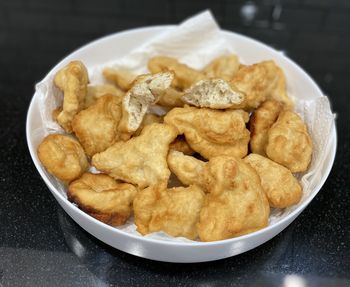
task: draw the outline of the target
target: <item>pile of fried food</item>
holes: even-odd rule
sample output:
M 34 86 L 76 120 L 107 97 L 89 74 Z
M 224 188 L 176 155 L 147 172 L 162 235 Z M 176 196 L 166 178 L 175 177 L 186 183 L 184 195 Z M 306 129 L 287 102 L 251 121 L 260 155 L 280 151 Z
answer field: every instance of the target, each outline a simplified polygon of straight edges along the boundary
M 272 61 L 265 61 L 250 65 L 242 65 L 236 55 L 226 55 L 215 59 L 202 70 L 196 70 L 173 58 L 162 56 L 151 58 L 148 63 L 149 74 L 135 75 L 129 71 L 104 68 L 103 75 L 110 84 L 90 85 L 87 70 L 81 61 L 72 61 L 55 74 L 54 83 L 63 93 L 63 105 L 53 111 L 53 117 L 67 134 L 51 134 L 44 138 L 38 148 L 38 156 L 47 171 L 68 185 L 67 197 L 81 209 L 98 220 L 113 226 L 123 225 L 133 213 L 138 233 L 144 235 L 161 230 L 172 236 L 204 241 L 216 241 L 243 235 L 268 226 L 270 208 L 285 208 L 298 203 L 302 195 L 302 187 L 292 173 L 305 172 L 310 164 L 312 153 L 312 142 L 305 125 L 301 119 L 293 110 L 293 103 L 287 94 L 284 72 Z M 170 175 L 175 175 L 184 186 L 168 188 Z M 167 112 L 161 116 L 150 112 L 153 105 L 161 106 Z M 87 172 L 91 165 L 101 173 Z

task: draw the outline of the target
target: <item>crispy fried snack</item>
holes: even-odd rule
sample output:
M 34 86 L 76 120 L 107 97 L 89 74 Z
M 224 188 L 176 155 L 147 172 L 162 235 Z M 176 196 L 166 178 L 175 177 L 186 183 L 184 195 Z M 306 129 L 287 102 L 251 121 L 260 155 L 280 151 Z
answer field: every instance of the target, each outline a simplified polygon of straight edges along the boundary
M 165 90 L 164 94 L 160 96 L 159 100 L 157 104 L 167 107 L 182 107 L 184 106 L 184 102 L 182 100 L 183 93 L 172 87 L 169 87 L 169 88 Z
M 195 152 L 189 145 L 183 135 L 179 135 L 170 145 L 170 149 L 184 153 L 186 155 L 193 155 Z
M 233 54 L 229 55 L 221 56 L 215 59 L 206 66 L 203 70 L 204 75 L 209 78 L 220 78 L 226 81 L 231 81 L 238 70 L 240 65 L 238 56 L 237 56 Z
M 248 120 L 248 114 L 240 110 L 231 110 L 223 111 L 207 109 L 204 108 L 200 109 L 187 106 L 183 108 L 173 108 L 164 118 L 164 122 L 177 128 L 180 134 L 184 134 L 188 143 L 192 149 L 199 153 L 205 158 L 209 158 L 221 155 L 230 155 L 242 158 L 247 154 L 250 134 L 245 125 Z
M 50 174 L 51 174 L 63 181 L 69 182 L 81 176 L 85 171 L 88 167 L 88 162 L 83 150 L 79 142 L 69 136 L 64 135 L 60 134 L 51 134 L 45 137 L 39 146 L 37 151 L 38 157 L 41 162 Z
M 168 125 L 156 123 L 145 126 L 139 137 L 134 137 L 125 142 L 117 142 L 102 153 L 95 154 L 92 158 L 92 164 L 98 169 L 108 174 L 114 178 L 119 179 L 137 185 L 141 188 L 157 184 L 160 182 L 168 181 L 170 174 L 167 164 L 166 158 L 169 150 L 169 144 L 177 137 L 176 129 Z
M 225 81 L 221 79 L 216 78 L 214 79 L 209 79 L 201 80 L 192 85 L 189 89 L 186 90 L 182 99 L 184 102 L 197 107 L 205 107 L 215 109 L 224 109 L 239 105 L 243 102 L 245 95 Z
M 112 178 L 104 174 L 98 174 L 84 173 L 82 177 L 74 181 L 69 185 L 67 195 L 69 200 L 77 204 L 78 207 L 93 217 L 109 225 L 116 226 L 125 224 L 131 213 L 133 200 L 138 190 L 133 185 L 125 183 L 118 183 Z
M 196 225 L 199 219 L 199 215 L 204 199 L 204 192 L 197 186 L 194 185 L 186 188 L 182 187 L 167 189 L 162 186 L 151 186 L 139 192 L 136 196 L 134 202 L 134 207 L 135 223 L 139 232 L 144 235 L 152 232 L 163 231 L 172 236 L 179 237 L 177 236 L 185 237 L 189 239 L 194 239 L 198 236 Z
M 118 125 L 121 118 L 121 105 L 120 100 L 118 97 L 110 95 L 106 95 L 99 98 L 93 105 L 77 114 L 72 121 L 72 126 L 73 130 L 83 147 L 87 155 L 92 156 L 96 153 L 102 152 L 119 139 Z
M 204 172 L 206 186 L 210 193 L 206 196 L 204 204 L 200 213 L 200 219 L 197 226 L 199 236 L 202 241 L 212 241 L 221 240 L 249 233 L 260 229 L 268 225 L 268 221 L 270 208 L 265 194 L 261 186 L 260 179 L 258 175 L 253 168 L 239 159 L 233 157 L 221 156 L 212 159 L 206 164 Z
M 292 107 L 293 105 L 292 101 L 287 97 L 285 78 L 282 70 L 272 61 L 265 61 L 249 66 L 244 66 L 240 68 L 230 83 L 246 95 L 245 101 L 241 104 L 236 106 L 236 108 L 243 108 L 249 110 L 257 108 L 261 103 L 268 99 L 273 99 L 282 102 L 288 107 Z
M 163 118 L 162 117 L 155 114 L 147 113 L 146 113 L 140 126 L 134 134 L 134 136 L 136 136 L 140 135 L 143 129 L 146 125 L 149 125 L 153 123 L 161 123 L 163 122 Z
M 156 103 L 167 88 L 169 88 L 174 76 L 172 72 L 165 72 L 152 75 L 151 74 L 138 76 L 134 83 L 132 88 L 128 91 L 123 99 L 122 104 L 122 118 L 119 125 L 119 130 L 124 133 L 128 133 L 132 134 L 138 129 L 141 124 L 149 106 Z
M 62 110 L 58 113 L 56 113 L 56 117 L 57 121 L 63 128 L 68 133 L 72 132 L 71 123 L 73 118 L 80 110 L 84 108 L 85 103 L 85 99 L 87 92 L 87 85 L 89 81 L 87 71 L 85 67 L 82 62 L 78 61 L 72 61 L 62 69 L 58 71 L 54 78 L 54 83 L 59 89 L 63 91 L 64 97 Z
M 312 154 L 312 141 L 306 126 L 298 115 L 291 111 L 286 110 L 281 112 L 276 122 L 272 126 L 268 132 L 268 143 L 266 147 L 266 153 L 269 158 L 278 163 L 288 168 L 292 172 L 301 172 L 306 171 L 310 163 Z
M 87 95 L 85 101 L 85 108 L 89 107 L 97 101 L 97 99 L 101 97 L 101 96 L 110 95 L 116 96 L 119 100 L 121 102 L 124 95 L 124 92 L 118 88 L 112 85 L 108 84 L 103 84 L 99 85 L 88 85 L 87 90 Z
M 106 68 L 105 68 L 102 73 L 106 80 L 107 80 L 113 83 L 122 90 L 126 92 L 127 91 L 131 88 L 133 83 L 136 78 L 136 75 L 131 72 L 127 70 L 122 69 Z
M 148 69 L 153 73 L 157 73 L 167 71 L 172 71 L 176 74 L 173 83 L 173 87 L 182 90 L 189 87 L 194 83 L 200 80 L 205 78 L 204 74 L 186 65 L 179 62 L 174 58 L 163 56 L 157 56 L 150 59 L 148 63 Z
M 185 155 L 181 152 L 173 150 L 170 150 L 167 159 L 168 164 L 169 168 L 184 185 L 190 185 L 194 184 L 199 186 L 205 189 L 203 174 L 204 168 L 206 163 L 191 156 Z
M 282 103 L 272 100 L 267 100 L 260 105 L 253 113 L 250 119 L 250 133 L 251 131 L 250 147 L 252 152 L 265 156 L 266 156 L 265 149 L 267 144 L 268 136 L 268 131 L 273 124 L 274 124 L 277 119 L 279 114 L 283 108 Z
M 285 208 L 292 205 L 296 204 L 300 201 L 302 194 L 302 189 L 298 181 L 292 174 L 289 169 L 288 169 L 283 166 L 278 164 L 267 158 L 257 154 L 252 153 L 247 156 L 242 160 L 254 168 L 260 177 L 262 186 L 264 191 L 267 196 L 269 203 L 271 207 L 281 208 Z

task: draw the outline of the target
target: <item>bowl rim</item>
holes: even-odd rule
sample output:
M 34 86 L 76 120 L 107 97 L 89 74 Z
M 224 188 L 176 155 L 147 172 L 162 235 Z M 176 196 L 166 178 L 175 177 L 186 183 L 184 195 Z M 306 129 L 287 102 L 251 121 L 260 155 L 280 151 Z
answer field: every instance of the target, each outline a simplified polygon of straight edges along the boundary
M 104 223 L 87 214 L 72 203 L 57 190 L 46 175 L 43 168 L 36 156 L 36 150 L 32 148 L 31 139 L 30 126 L 32 119 L 32 111 L 37 94 L 36 89 L 30 102 L 26 117 L 26 138 L 29 151 L 33 162 L 42 179 L 45 183 L 54 197 L 58 196 L 67 206 L 86 219 L 95 223 L 101 228 L 106 228 L 116 234 L 134 239 L 167 246 L 180 246 L 184 247 L 209 246 L 214 246 L 228 244 L 251 238 L 257 237 L 262 234 L 266 233 L 286 223 L 291 218 L 295 219 L 298 215 L 313 199 L 318 193 L 324 184 L 328 177 L 334 164 L 337 147 L 337 135 L 336 126 L 334 120 L 331 130 L 331 137 L 328 144 L 334 142 L 330 151 L 331 161 L 325 170 L 325 175 L 307 199 L 289 214 L 274 224 L 267 226 L 257 231 L 244 235 L 232 238 L 217 241 L 207 242 L 196 241 L 194 242 L 176 242 L 151 238 L 144 236 L 140 236 L 126 232 L 117 228 Z M 108 40 L 114 37 L 128 34 L 137 33 L 150 30 L 164 30 L 176 27 L 176 25 L 156 25 L 154 26 L 148 26 L 130 29 L 110 34 L 96 39 L 74 50 L 63 58 L 55 65 L 53 66 L 41 81 L 45 80 L 48 77 L 65 61 L 76 54 L 85 49 L 100 43 L 101 41 Z M 296 63 L 283 53 L 258 40 L 249 37 L 235 32 L 221 29 L 221 32 L 227 35 L 233 35 L 241 37 L 250 42 L 261 45 L 272 53 L 276 53 L 287 61 L 288 65 L 294 66 L 303 76 L 307 78 L 317 91 L 319 95 L 323 95 L 322 91 L 311 76 L 307 73 Z

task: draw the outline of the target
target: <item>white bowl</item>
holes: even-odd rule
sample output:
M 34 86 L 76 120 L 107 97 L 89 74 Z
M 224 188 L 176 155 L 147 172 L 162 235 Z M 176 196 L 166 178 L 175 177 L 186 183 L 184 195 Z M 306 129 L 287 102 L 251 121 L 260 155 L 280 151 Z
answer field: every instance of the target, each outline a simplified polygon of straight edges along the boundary
M 28 146 L 35 165 L 46 184 L 56 199 L 66 212 L 85 230 L 102 241 L 118 249 L 137 256 L 167 262 L 202 262 L 220 259 L 236 255 L 245 252 L 262 244 L 279 233 L 291 223 L 305 208 L 317 194 L 328 176 L 334 161 L 337 141 L 335 125 L 333 125 L 331 135 L 331 149 L 321 167 L 321 179 L 316 189 L 291 213 L 277 222 L 263 229 L 253 233 L 235 238 L 210 243 L 200 242 L 191 243 L 181 242 L 169 242 L 132 235 L 107 225 L 95 219 L 82 211 L 66 199 L 54 186 L 52 179 L 46 173 L 40 163 L 36 153 L 38 142 L 33 135 L 42 129 L 42 122 L 39 112 L 37 94 L 34 94 L 28 111 L 26 129 Z M 80 59 L 89 67 L 123 56 L 132 50 L 159 33 L 171 28 L 173 26 L 157 26 L 130 30 L 105 37 L 97 40 L 83 47 L 66 57 L 51 70 L 46 77 L 52 75 L 59 69 L 73 59 Z M 306 98 L 322 96 L 322 92 L 312 79 L 297 65 L 281 53 L 259 42 L 244 36 L 227 31 L 223 32 L 229 43 L 233 45 L 238 55 L 252 63 L 267 59 L 273 59 L 284 69 L 287 79 L 289 88 L 293 87 L 293 94 Z

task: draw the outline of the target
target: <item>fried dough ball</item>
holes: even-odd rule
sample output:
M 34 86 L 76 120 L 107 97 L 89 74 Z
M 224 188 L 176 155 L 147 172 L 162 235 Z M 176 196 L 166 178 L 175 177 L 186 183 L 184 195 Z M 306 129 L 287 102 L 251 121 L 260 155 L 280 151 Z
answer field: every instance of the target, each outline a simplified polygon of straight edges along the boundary
M 38 147 L 37 153 L 39 159 L 48 172 L 64 182 L 69 182 L 81 176 L 85 171 L 88 167 L 88 162 L 85 154 L 84 153 L 83 149 L 78 141 L 69 136 L 60 134 L 50 134 L 44 138 Z
M 209 192 L 205 199 L 204 204 L 200 213 L 200 219 L 197 226 L 200 239 L 203 241 L 212 241 L 221 240 L 234 237 L 253 232 L 267 226 L 269 217 L 270 208 L 265 194 L 261 186 L 260 178 L 254 169 L 240 159 L 226 156 L 214 157 L 206 164 L 204 172 L 205 183 Z
M 133 185 L 125 183 L 118 183 L 112 178 L 104 174 L 100 174 L 84 173 L 82 177 L 72 182 L 69 186 L 67 195 L 69 200 L 77 204 L 78 207 L 93 217 L 109 225 L 116 226 L 123 225 L 131 215 L 133 200 L 138 190 Z
M 268 143 L 266 147 L 266 155 L 272 160 L 288 168 L 292 172 L 302 172 L 306 171 L 311 161 L 312 153 L 312 141 L 305 124 L 297 114 L 291 111 L 286 110 L 286 111 L 281 112 L 277 120 L 268 131 Z
M 131 88 L 133 83 L 137 76 L 133 73 L 127 70 L 123 69 L 105 68 L 102 73 L 105 79 L 113 83 L 118 87 L 125 92 L 129 90 Z
M 163 56 L 157 56 L 150 59 L 148 63 L 148 69 L 153 73 L 157 73 L 167 71 L 172 71 L 176 74 L 173 83 L 173 87 L 182 90 L 190 87 L 194 83 L 200 80 L 205 78 L 204 74 L 186 65 L 181 63 L 174 58 Z
M 161 95 L 157 104 L 166 107 L 183 107 L 184 105 L 184 103 L 182 99 L 183 94 L 184 93 L 172 87 L 170 87 L 166 89 L 163 95 Z
M 197 186 L 193 185 L 186 188 L 184 187 L 180 187 L 165 189 L 163 185 L 159 186 L 151 186 L 139 192 L 136 196 L 134 202 L 134 207 L 135 223 L 137 227 L 137 231 L 144 235 L 152 232 L 163 231 L 174 237 L 185 237 L 189 239 L 194 239 L 198 236 L 196 225 L 199 219 L 199 215 L 204 199 L 204 192 Z
M 73 130 L 83 147 L 87 155 L 92 156 L 96 153 L 102 152 L 119 139 L 119 134 L 118 127 L 121 117 L 121 105 L 120 100 L 117 96 L 107 95 L 99 98 L 93 105 L 77 114 L 74 118 L 72 124 Z
M 282 103 L 272 100 L 267 100 L 258 107 L 253 113 L 250 119 L 250 133 L 251 131 L 250 147 L 252 152 L 265 156 L 266 156 L 265 150 L 266 148 L 268 137 L 268 131 L 273 124 L 274 124 L 277 119 L 279 114 L 283 108 Z
M 87 95 L 85 101 L 85 108 L 87 108 L 94 104 L 97 100 L 99 98 L 106 95 L 111 95 L 117 97 L 120 102 L 122 101 L 122 97 L 124 96 L 124 92 L 118 88 L 112 85 L 108 84 L 102 84 L 100 85 L 88 85 L 87 90 Z
M 146 113 L 140 126 L 134 134 L 134 136 L 136 136 L 140 135 L 144 127 L 153 123 L 162 123 L 163 119 L 162 117 L 155 114 L 147 113 Z
M 254 168 L 260 177 L 262 186 L 264 191 L 267 196 L 269 203 L 271 207 L 281 208 L 285 208 L 298 203 L 300 201 L 302 194 L 302 189 L 297 179 L 293 175 L 290 170 L 281 165 L 276 163 L 269 159 L 260 155 L 251 153 L 242 160 Z
M 66 132 L 71 133 L 72 131 L 71 122 L 73 118 L 80 110 L 84 108 L 86 95 L 87 95 L 87 85 L 89 81 L 88 77 L 88 73 L 85 67 L 82 62 L 78 61 L 72 61 L 67 65 L 57 72 L 54 78 L 54 83 L 59 89 L 63 91 L 64 97 L 62 110 L 58 113 L 56 113 L 56 117 L 57 121 L 60 125 Z
M 186 140 L 184 136 L 182 135 L 180 135 L 171 143 L 169 148 L 173 150 L 181 152 L 187 155 L 193 155 L 195 152 L 189 145 Z
M 204 75 L 209 78 L 220 78 L 226 81 L 228 81 L 232 80 L 234 76 L 237 72 L 240 64 L 237 55 L 231 54 L 232 55 L 227 55 L 221 56 L 215 59 L 208 64 L 203 70 Z
M 242 158 L 247 154 L 249 138 L 250 133 L 246 128 L 245 124 L 248 120 L 248 114 L 241 110 L 228 110 L 224 111 L 201 108 L 189 107 L 187 106 L 183 108 L 173 108 L 164 118 L 164 122 L 177 128 L 180 134 L 184 134 L 188 143 L 192 149 L 199 153 L 205 158 L 209 159 L 216 156 L 223 155 L 230 155 Z
M 136 185 L 140 188 L 144 188 L 148 186 L 157 184 L 160 182 L 168 181 L 170 174 L 167 164 L 166 158 L 169 150 L 170 143 L 176 138 L 177 134 L 176 129 L 168 125 L 156 123 L 145 126 L 139 137 L 134 137 L 125 142 L 117 142 L 113 145 L 103 152 L 95 154 L 92 158 L 92 165 L 116 179 L 119 179 Z

